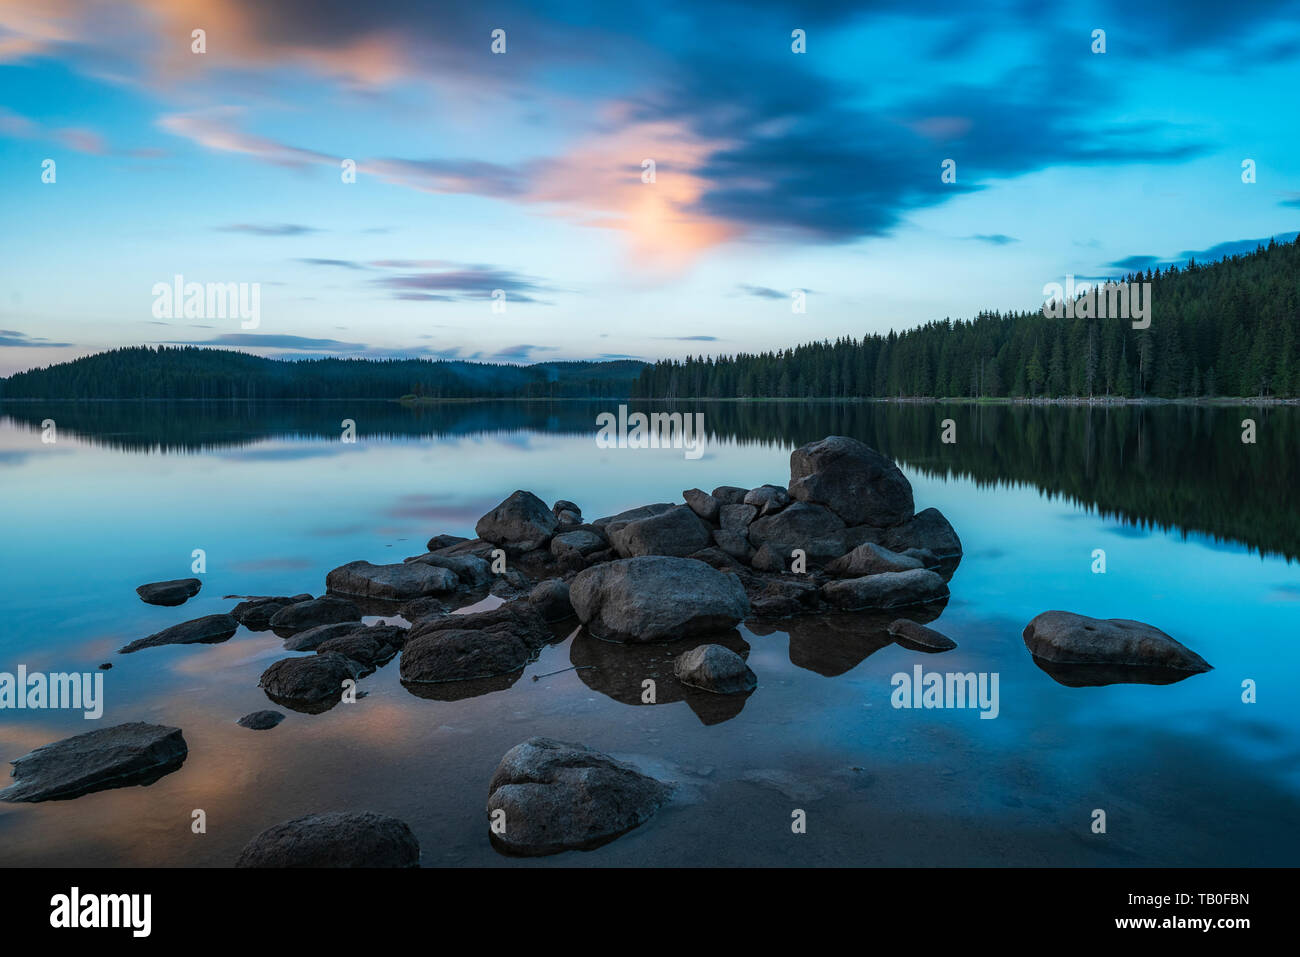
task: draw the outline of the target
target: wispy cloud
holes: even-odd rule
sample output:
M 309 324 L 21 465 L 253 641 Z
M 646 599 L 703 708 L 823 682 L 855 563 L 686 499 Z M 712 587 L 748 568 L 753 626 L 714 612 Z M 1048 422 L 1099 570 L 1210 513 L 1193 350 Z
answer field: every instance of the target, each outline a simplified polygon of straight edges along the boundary
M 298 224 L 285 223 L 275 224 L 259 224 L 239 223 L 215 227 L 216 230 L 222 232 L 239 233 L 263 237 L 285 237 L 306 235 L 321 232 L 316 228 Z

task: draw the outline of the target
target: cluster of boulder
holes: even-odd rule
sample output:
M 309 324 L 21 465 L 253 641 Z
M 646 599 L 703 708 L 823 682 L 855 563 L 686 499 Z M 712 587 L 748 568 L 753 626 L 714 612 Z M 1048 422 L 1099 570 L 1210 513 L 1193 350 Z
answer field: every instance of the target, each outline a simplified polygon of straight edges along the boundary
M 793 451 L 788 485 L 685 490 L 682 502 L 650 504 L 586 523 L 579 505 L 562 499 L 551 506 L 519 489 L 477 522 L 474 539 L 442 534 L 429 539 L 425 553 L 392 565 L 352 561 L 327 573 L 325 595 L 248 596 L 229 612 L 183 622 L 123 646 L 123 655 L 162 645 L 227 641 L 240 628 L 275 632 L 294 655 L 270 664 L 259 683 L 271 701 L 299 712 L 319 713 L 337 705 L 356 682 L 398 657 L 402 685 L 421 697 L 455 700 L 511 686 L 545 646 L 575 632 L 571 658 L 586 682 L 630 703 L 645 673 L 657 673 L 667 643 L 675 687 L 664 688 L 665 700 L 688 699 L 705 724 L 733 717 L 759 682 L 745 660 L 749 647 L 734 628 L 743 620 L 759 636 L 780 628 L 789 633 L 791 661 L 824 674 L 840 674 L 888 643 L 934 654 L 957 646 L 930 626 L 942 609 L 963 548 L 954 529 L 936 508 L 915 512 L 911 484 L 889 458 L 848 437 L 828 437 Z M 534 737 L 507 752 L 490 781 L 488 805 L 492 842 L 508 853 L 532 855 L 598 846 L 646 822 L 671 796 L 674 787 L 608 755 L 577 745 Z M 1149 625 L 1050 611 L 1029 622 L 1022 637 L 1036 664 L 1058 681 L 1073 687 L 1127 681 L 1168 683 L 1211 668 L 1201 657 Z M 13 762 L 15 783 L 0 793 L 0 801 L 37 801 L 72 797 L 102 788 L 149 783 L 179 767 L 188 752 L 179 729 L 133 722 L 48 744 Z M 419 866 L 419 845 L 407 824 L 382 814 L 340 812 L 293 819 L 263 831 L 240 853 L 237 866 Z M 140 597 L 151 604 L 179 605 L 199 591 L 198 579 L 140 585 Z M 283 712 L 262 710 L 239 719 L 242 727 L 267 731 L 284 719 Z M 469 612 L 491 594 L 499 605 Z M 368 614 L 398 622 L 365 625 Z

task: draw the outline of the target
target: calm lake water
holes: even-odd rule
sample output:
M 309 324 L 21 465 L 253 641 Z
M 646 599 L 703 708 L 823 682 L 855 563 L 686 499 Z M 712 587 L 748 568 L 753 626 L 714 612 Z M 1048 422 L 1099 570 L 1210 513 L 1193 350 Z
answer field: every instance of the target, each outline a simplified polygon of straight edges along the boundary
M 314 811 L 379 810 L 409 822 L 428 866 L 771 865 L 1298 865 L 1300 857 L 1300 745 L 1295 700 L 1300 675 L 1300 410 L 1166 407 L 1105 409 L 844 404 L 700 404 L 710 439 L 698 461 L 673 450 L 599 449 L 594 417 L 616 405 L 475 403 L 409 409 L 381 402 L 306 405 L 12 404 L 0 407 L 0 480 L 3 493 L 0 671 L 92 671 L 106 660 L 104 718 L 94 723 L 77 712 L 0 710 L 0 760 L 93 728 L 139 720 L 181 726 L 190 751 L 182 768 L 154 783 L 32 805 L 0 804 L 0 865 L 229 866 L 245 842 L 268 825 Z M 955 652 L 924 656 L 881 639 L 879 622 L 810 619 L 740 628 L 759 689 L 729 711 L 675 684 L 670 657 L 695 643 L 636 649 L 599 642 L 579 632 L 549 647 L 510 688 L 459 701 L 426 700 L 402 688 L 396 660 L 359 683 L 365 697 L 317 716 L 295 713 L 267 733 L 237 727 L 239 716 L 272 705 L 256 685 L 263 669 L 286 654 L 274 633 L 240 631 L 226 643 L 115 653 L 122 644 L 187 619 L 231 609 L 229 595 L 322 593 L 326 571 L 349 560 L 401 561 L 437 532 L 470 535 L 477 518 L 518 487 L 577 502 L 589 519 L 646 503 L 679 500 L 683 488 L 786 483 L 791 449 L 827 434 L 851 435 L 895 457 L 913 484 L 917 506 L 942 509 L 966 548 L 937 627 L 959 644 Z M 537 734 L 584 743 L 678 782 L 677 798 L 646 825 L 597 850 L 526 860 L 503 856 L 490 846 L 485 808 L 489 777 L 507 749 Z M 1052 609 L 1151 622 L 1202 655 L 1216 670 L 1168 685 L 1062 686 L 1032 662 L 1020 634 L 1033 615 Z M 890 677 L 919 663 L 927 670 L 997 673 L 1001 698 L 996 720 L 970 710 L 895 710 Z M 189 576 L 192 550 L 206 551 L 203 591 L 181 608 L 148 607 L 133 592 L 143 582 Z M 659 681 L 659 704 L 640 704 L 641 680 Z M 807 834 L 791 833 L 792 810 L 807 811 Z M 957 444 L 939 441 L 944 418 L 956 421 Z M 340 442 L 342 419 L 355 420 L 357 442 Z M 1240 441 L 1245 417 L 1256 420 L 1257 442 Z M 206 811 L 207 833 L 191 832 L 193 810 Z M 1106 811 L 1106 834 L 1092 833 L 1094 809 Z M 58 441 L 42 443 L 43 420 L 54 419 Z M 1245 681 L 1257 683 L 1257 703 L 1242 702 Z M 1095 549 L 1105 550 L 1106 573 L 1093 573 Z

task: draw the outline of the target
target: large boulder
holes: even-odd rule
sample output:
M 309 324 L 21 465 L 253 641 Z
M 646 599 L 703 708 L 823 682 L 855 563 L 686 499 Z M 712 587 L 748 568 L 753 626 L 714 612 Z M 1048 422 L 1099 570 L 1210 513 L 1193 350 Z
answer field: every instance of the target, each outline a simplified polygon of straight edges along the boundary
M 128 654 L 146 648 L 172 644 L 213 643 L 223 642 L 233 636 L 238 629 L 240 623 L 230 614 L 217 614 L 203 617 L 178 624 L 146 637 L 131 642 L 119 649 L 119 653 Z
M 738 504 L 742 504 L 750 489 L 732 486 L 719 486 L 712 491 L 711 496 L 722 506 Z
M 1144 667 L 1189 673 L 1205 673 L 1213 668 L 1203 658 L 1160 630 L 1148 624 L 1124 619 L 1097 619 L 1065 611 L 1054 610 L 1041 613 L 1030 621 L 1023 631 L 1023 642 L 1036 659 L 1060 665 L 1112 665 L 1140 668 Z
M 695 559 L 660 556 L 647 556 L 608 562 L 579 572 L 570 583 L 570 598 L 579 619 L 595 636 L 625 642 L 659 641 L 705 634 L 732 628 L 749 613 L 749 602 L 740 580 Z
M 608 533 L 612 545 L 619 555 L 625 558 L 652 555 L 684 557 L 711 544 L 710 528 L 688 505 L 681 505 L 656 515 L 621 524 Z
M 180 728 L 133 722 L 95 730 L 42 746 L 12 762 L 14 783 L 0 792 L 0 801 L 23 802 L 68 799 L 99 790 L 134 785 L 148 785 L 181 766 L 189 752 Z
M 725 646 L 717 644 L 707 644 L 699 646 L 680 655 L 674 660 L 674 675 L 685 684 L 717 694 L 735 694 L 752 692 L 757 685 L 757 678 L 741 656 Z
M 950 594 L 942 577 L 936 573 L 925 569 L 914 569 L 909 571 L 880 573 L 863 577 L 829 582 L 822 586 L 823 597 L 832 605 L 845 610 L 886 609 L 932 602 L 944 599 Z
M 584 558 L 609 547 L 608 541 L 602 533 L 596 530 L 594 526 L 585 526 L 558 533 L 552 539 L 550 545 L 551 553 L 558 558 L 562 558 L 571 553 Z
M 163 606 L 177 606 L 182 604 L 201 590 L 201 582 L 197 577 L 144 584 L 137 587 L 136 592 L 145 603 Z
M 843 521 L 825 506 L 797 501 L 776 513 L 758 518 L 748 527 L 748 538 L 757 549 L 767 544 L 778 554 L 787 555 L 794 549 L 802 549 L 811 560 L 818 562 L 837 558 L 845 553 L 845 526 Z
M 504 826 L 491 828 L 491 840 L 500 848 L 519 855 L 544 855 L 571 849 L 588 849 L 607 842 L 647 821 L 671 795 L 671 786 L 639 772 L 633 767 L 587 747 L 536 736 L 506 752 L 490 781 L 487 808 L 490 821 Z
M 949 559 L 962 556 L 962 546 L 960 540 L 952 526 L 938 509 L 931 507 L 920 512 L 904 523 L 884 530 L 878 543 L 898 553 L 910 549 L 927 550 L 939 559 Z
M 874 543 L 864 543 L 828 565 L 826 571 L 830 574 L 842 577 L 861 577 L 886 572 L 899 572 L 925 567 L 924 562 L 914 556 L 899 554 Z
M 517 555 L 546 545 L 560 523 L 555 515 L 540 498 L 528 491 L 517 490 L 498 506 L 478 520 L 474 529 L 480 539 L 501 547 L 509 554 Z
M 854 439 L 841 436 L 832 436 L 802 446 L 792 452 L 790 460 L 791 475 L 788 493 L 797 500 L 826 505 L 849 525 L 893 526 L 913 517 L 914 505 L 910 483 L 891 459 Z
M 331 812 L 301 817 L 275 825 L 261 832 L 244 847 L 234 865 L 241 868 L 411 868 L 419 866 L 420 852 L 418 842 L 409 826 L 397 818 L 370 812 Z
M 538 611 L 547 622 L 559 622 L 574 616 L 574 611 L 570 600 L 568 584 L 561 579 L 556 578 L 544 581 L 535 586 L 529 593 L 528 600 Z
M 354 597 L 405 600 L 431 595 L 444 594 L 459 588 L 459 577 L 455 572 L 447 568 L 421 562 L 412 562 L 378 565 L 365 561 L 354 561 L 330 570 L 326 578 L 326 586 L 331 593 Z
M 360 622 L 362 616 L 359 608 L 352 602 L 346 599 L 330 596 L 326 596 L 285 605 L 270 618 L 269 624 L 279 635 L 291 634 L 324 624 L 330 624 L 347 621 Z

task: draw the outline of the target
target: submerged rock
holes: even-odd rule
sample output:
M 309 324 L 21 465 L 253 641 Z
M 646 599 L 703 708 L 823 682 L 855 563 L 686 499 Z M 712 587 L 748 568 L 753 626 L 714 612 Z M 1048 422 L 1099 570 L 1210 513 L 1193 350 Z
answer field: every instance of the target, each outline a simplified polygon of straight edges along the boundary
M 418 561 L 392 564 L 376 565 L 366 561 L 354 561 L 331 570 L 326 577 L 326 587 L 332 593 L 356 597 L 404 600 L 450 592 L 459 587 L 459 576 L 448 568 Z
M 339 653 L 364 667 L 364 674 L 368 674 L 389 661 L 396 655 L 401 645 L 391 643 L 389 633 L 381 628 L 363 628 L 354 631 L 347 635 L 330 639 L 320 644 L 316 650 L 318 654 Z
M 409 826 L 397 818 L 371 812 L 331 812 L 301 817 L 275 825 L 261 832 L 244 847 L 235 862 L 235 868 L 407 868 L 419 866 L 420 851 L 418 842 Z
M 128 654 L 147 648 L 172 644 L 217 643 L 227 640 L 238 630 L 239 622 L 230 614 L 217 614 L 203 617 L 175 625 L 147 637 L 130 642 L 118 651 L 122 654 Z
M 1054 610 L 1042 613 L 1030 621 L 1023 631 L 1023 642 L 1036 660 L 1056 665 L 1103 666 L 1130 668 L 1152 668 L 1187 675 L 1206 672 L 1213 669 L 1203 658 L 1160 630 L 1148 624 L 1124 619 L 1097 619 L 1065 611 Z M 1091 681 L 1080 679 L 1080 683 L 1109 683 L 1124 679 L 1111 674 L 1109 680 Z
M 575 576 L 570 584 L 570 597 L 579 619 L 598 637 L 627 642 L 656 641 L 699 635 L 732 628 L 749 613 L 749 602 L 740 580 L 695 559 L 660 556 L 647 556 L 615 561 L 589 568 Z
M 501 820 L 497 812 L 504 813 L 504 831 L 490 830 L 492 843 L 507 852 L 523 855 L 545 855 L 572 849 L 588 849 L 604 844 L 644 823 L 670 798 L 672 787 L 608 756 L 581 745 L 571 744 L 536 736 L 507 751 L 490 781 L 487 808 L 490 820 Z
M 328 596 L 290 604 L 280 609 L 269 619 L 269 624 L 277 633 L 291 634 L 320 625 L 351 621 L 360 622 L 362 616 L 359 608 L 352 602 L 346 599 Z
M 271 710 L 260 710 L 246 715 L 239 719 L 237 724 L 242 727 L 253 730 L 268 730 L 273 728 L 283 721 L 286 716 L 282 712 Z
M 757 677 L 739 654 L 719 644 L 708 644 L 699 646 L 679 656 L 674 663 L 674 675 L 687 685 L 718 694 L 749 693 L 757 687 Z
M 534 658 L 539 650 L 554 638 L 540 612 L 526 600 L 507 603 L 488 611 L 463 615 L 454 614 L 420 621 L 413 625 L 402 652 L 400 667 L 401 681 L 411 683 L 433 683 L 498 677 L 519 671 Z
M 296 596 L 251 597 L 239 603 L 229 614 L 251 631 L 264 631 L 270 628 L 270 619 L 285 606 L 312 599 L 310 593 Z
M 165 606 L 177 606 L 182 604 L 201 590 L 201 582 L 197 577 L 144 584 L 137 587 L 136 592 L 143 601 L 150 604 Z
M 831 436 L 795 449 L 791 455 L 789 493 L 794 499 L 826 505 L 849 525 L 893 526 L 912 519 L 914 506 L 912 489 L 909 482 L 891 459 L 854 439 L 841 436 Z
M 478 520 L 474 530 L 480 539 L 501 547 L 509 554 L 517 554 L 535 549 L 547 544 L 559 523 L 554 513 L 532 492 L 517 490 L 493 510 Z
M 45 745 L 12 762 L 14 783 L 0 792 L 0 801 L 27 802 L 68 799 L 99 790 L 134 785 L 148 785 L 181 766 L 189 751 L 179 728 L 133 722 L 88 732 Z
M 958 645 L 953 640 L 935 630 L 907 619 L 897 619 L 888 625 L 888 632 L 901 645 L 919 650 L 938 652 L 955 649 Z
M 822 594 L 829 603 L 844 610 L 885 609 L 938 601 L 947 597 L 950 591 L 941 576 L 926 569 L 914 569 L 903 572 L 888 572 L 857 578 L 829 582 L 822 586 Z

